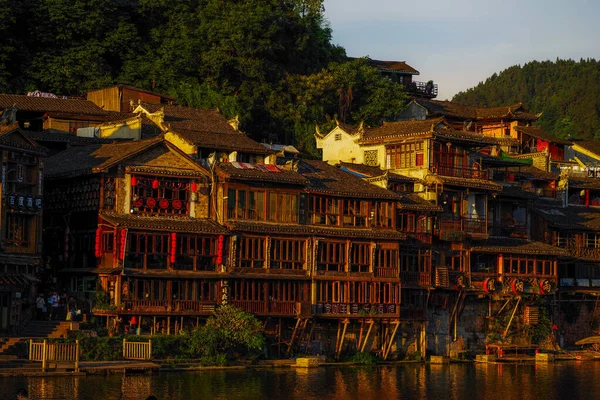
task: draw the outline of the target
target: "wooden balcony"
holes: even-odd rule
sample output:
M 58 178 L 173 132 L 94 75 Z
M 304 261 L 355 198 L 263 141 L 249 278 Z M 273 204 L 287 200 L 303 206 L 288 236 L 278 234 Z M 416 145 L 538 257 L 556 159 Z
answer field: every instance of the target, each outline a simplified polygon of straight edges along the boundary
M 408 271 L 400 271 L 400 279 L 402 284 L 415 285 L 426 287 L 431 286 L 431 273 L 420 272 Z
M 481 170 L 477 168 L 468 168 L 457 167 L 450 165 L 438 164 L 436 163 L 431 166 L 431 170 L 439 175 L 443 176 L 472 179 L 487 180 L 489 177 L 488 170 Z
M 297 305 L 302 303 L 300 303 L 289 301 L 270 301 L 266 302 L 261 300 L 233 300 L 229 302 L 246 312 L 258 315 L 286 315 L 293 316 L 301 311 L 297 309 Z
M 397 278 L 399 274 L 398 268 L 390 268 L 378 267 L 374 269 L 374 273 L 375 277 L 380 278 Z
M 589 247 L 585 246 L 583 242 L 577 240 L 572 238 L 558 240 L 556 237 L 554 237 L 551 244 L 558 247 L 564 248 L 568 251 L 570 255 L 576 258 L 591 259 L 600 260 L 600 248 L 593 247 Z
M 440 234 L 443 232 L 451 234 L 454 233 L 461 232 L 473 234 L 487 234 L 487 222 L 486 218 L 474 218 L 452 217 L 448 217 L 440 216 L 438 220 L 438 229 Z
M 407 232 L 407 242 L 410 244 L 432 244 L 432 234 L 430 233 L 418 232 Z
M 215 301 L 181 300 L 126 300 L 122 302 L 124 306 L 117 309 L 118 312 L 149 314 L 184 314 L 188 313 L 193 314 L 211 314 L 215 309 L 216 305 Z
M 438 93 L 438 85 L 434 83 L 431 83 L 419 81 L 414 81 L 407 84 L 406 87 L 407 91 L 411 94 L 427 98 L 433 98 L 437 97 Z
M 235 273 L 252 274 L 256 274 L 279 275 L 302 276 L 308 276 L 308 271 L 304 269 L 284 269 L 262 268 L 253 268 L 237 267 L 230 270 Z

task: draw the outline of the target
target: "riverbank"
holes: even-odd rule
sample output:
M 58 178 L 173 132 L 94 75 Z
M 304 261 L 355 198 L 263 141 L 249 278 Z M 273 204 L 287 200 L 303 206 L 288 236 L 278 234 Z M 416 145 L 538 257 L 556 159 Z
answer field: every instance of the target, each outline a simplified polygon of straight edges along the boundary
M 22 360 L 13 360 L 14 364 L 9 361 L 0 364 L 0 377 L 56 377 L 60 376 L 117 375 L 154 374 L 165 372 L 231 371 L 236 371 L 266 369 L 308 369 L 289 359 L 283 360 L 262 360 L 256 363 L 250 363 L 222 366 L 202 366 L 196 361 L 187 361 L 181 362 L 172 360 L 166 361 L 83 361 L 79 363 L 79 370 L 75 371 L 73 363 L 51 363 L 48 371 L 41 371 L 41 363 Z M 443 362 L 432 359 L 426 361 L 418 360 L 383 361 L 372 364 L 372 366 L 393 366 L 413 364 L 465 364 L 482 363 L 480 360 L 443 358 Z M 554 360 L 549 363 L 559 363 L 565 361 L 600 361 L 600 353 L 591 351 L 572 351 L 555 354 Z M 489 357 L 483 363 L 498 364 L 540 363 L 535 356 L 519 355 L 520 356 L 496 357 Z M 353 362 L 327 362 L 323 361 L 318 363 L 317 367 L 360 367 L 366 365 Z

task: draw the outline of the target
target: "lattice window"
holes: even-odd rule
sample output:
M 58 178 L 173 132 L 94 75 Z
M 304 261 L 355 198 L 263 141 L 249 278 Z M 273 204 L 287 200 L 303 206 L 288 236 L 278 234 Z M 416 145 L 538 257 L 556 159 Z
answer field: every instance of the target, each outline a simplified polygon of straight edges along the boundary
M 378 150 L 365 150 L 364 153 L 364 164 L 366 165 L 373 166 L 377 166 L 379 165 L 378 158 Z

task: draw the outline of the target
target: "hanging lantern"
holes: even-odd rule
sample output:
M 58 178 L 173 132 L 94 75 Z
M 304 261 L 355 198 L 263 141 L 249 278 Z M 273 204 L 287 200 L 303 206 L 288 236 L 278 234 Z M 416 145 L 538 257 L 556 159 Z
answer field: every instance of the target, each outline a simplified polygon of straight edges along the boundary
M 154 179 L 152 182 L 152 187 L 153 189 L 157 189 L 160 185 L 160 183 L 158 179 Z
M 122 261 L 123 260 L 125 256 L 126 240 L 127 231 L 124 229 L 123 228 L 120 232 L 120 246 L 119 257 Z
M 173 264 L 176 262 L 176 254 L 177 246 L 176 237 L 177 237 L 176 233 L 171 233 L 171 240 L 170 245 L 171 243 L 170 250 L 170 263 Z
M 157 203 L 156 199 L 152 198 L 148 198 L 147 200 L 146 198 L 146 203 L 147 207 L 152 209 L 156 207 Z
M 96 230 L 95 245 L 95 257 L 98 258 L 102 257 L 103 252 L 102 251 L 102 230 L 103 229 L 99 228 Z
M 217 264 L 220 265 L 223 263 L 223 255 L 224 241 L 224 237 L 223 235 L 219 235 L 218 237 L 217 248 Z
M 163 209 L 165 209 L 169 207 L 169 200 L 167 199 L 160 199 L 159 202 L 159 207 Z
M 196 182 L 192 182 L 191 186 L 191 190 L 194 194 L 197 190 L 197 184 Z
M 131 179 L 131 186 L 133 187 L 137 186 L 137 178 L 134 176 L 132 176 Z
M 177 199 L 176 199 L 172 201 L 172 207 L 176 210 L 180 210 L 182 208 L 183 204 L 181 200 Z

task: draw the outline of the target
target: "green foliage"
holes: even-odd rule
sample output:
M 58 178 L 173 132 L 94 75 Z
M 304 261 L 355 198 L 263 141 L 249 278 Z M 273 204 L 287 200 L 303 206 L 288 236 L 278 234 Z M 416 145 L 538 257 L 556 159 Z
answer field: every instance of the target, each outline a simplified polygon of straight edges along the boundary
M 547 308 L 543 307 L 540 307 L 540 311 L 539 320 L 538 324 L 532 327 L 531 332 L 531 336 L 532 342 L 538 344 L 542 342 L 548 338 L 552 333 L 552 324 L 549 318 Z
M 67 0 L 0 0 L 0 92 L 18 93 L 38 89 L 61 95 L 81 95 L 87 90 L 122 83 L 174 95 L 182 105 L 206 108 L 217 108 L 228 118 L 239 117 L 240 128 L 256 139 L 294 144 L 308 155 L 316 155 L 314 135 L 316 124 L 325 130 L 332 127 L 336 118 L 349 123 L 365 122 L 372 125 L 394 116 L 404 105 L 406 98 L 401 87 L 384 78 L 363 59 L 348 61 L 344 49 L 331 43 L 332 32 L 324 16 L 323 0 L 184 0 L 173 2 L 162 0 L 82 0 L 75 2 Z
M 101 291 L 96 291 L 94 297 L 94 301 L 93 306 L 98 309 L 105 310 L 111 309 L 110 299 L 109 293 Z
M 218 308 L 213 315 L 209 318 L 204 326 L 199 327 L 192 332 L 190 340 L 192 351 L 197 354 L 204 354 L 208 356 L 214 356 L 218 354 L 226 354 L 232 352 L 240 353 L 244 354 L 253 351 L 261 350 L 264 344 L 265 340 L 262 334 L 262 325 L 254 315 L 247 313 L 232 305 L 226 305 Z
M 578 61 L 557 59 L 556 61 L 530 62 L 521 66 L 513 66 L 498 74 L 494 74 L 484 82 L 480 82 L 476 87 L 469 89 L 454 96 L 453 101 L 463 104 L 487 106 L 502 106 L 521 101 L 534 112 L 542 112 L 539 122 L 543 129 L 550 133 L 563 138 L 593 139 L 600 131 L 600 62 L 593 59 L 582 59 Z
M 228 365 L 228 362 L 227 355 L 222 353 L 217 353 L 219 354 L 211 355 L 207 355 L 200 358 L 199 362 L 201 366 L 224 366 Z
M 350 361 L 356 364 L 365 365 L 372 365 L 377 363 L 377 357 L 374 355 L 368 352 L 357 352 L 351 356 Z

